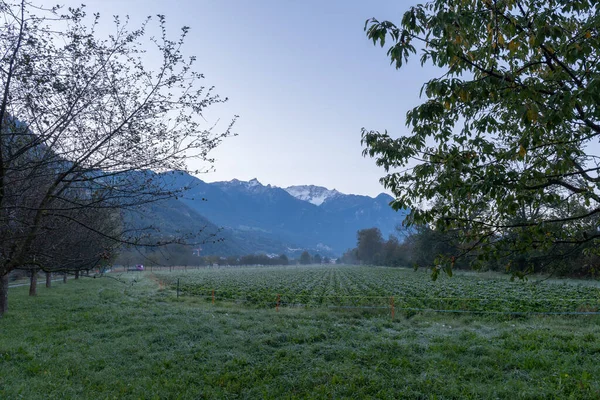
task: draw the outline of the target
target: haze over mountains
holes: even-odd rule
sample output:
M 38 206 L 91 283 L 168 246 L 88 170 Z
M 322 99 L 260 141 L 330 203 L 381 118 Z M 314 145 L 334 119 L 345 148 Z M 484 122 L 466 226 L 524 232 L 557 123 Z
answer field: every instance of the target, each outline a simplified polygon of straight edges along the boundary
M 257 179 L 242 181 L 235 179 L 230 181 L 207 183 L 184 172 L 162 175 L 171 188 L 190 187 L 182 198 L 169 200 L 166 206 L 153 206 L 146 217 L 165 232 L 180 232 L 197 231 L 201 228 L 210 233 L 222 228 L 218 235 L 224 239 L 221 243 L 203 245 L 204 253 L 216 253 L 222 255 L 234 255 L 261 252 L 279 254 L 283 253 L 294 256 L 305 250 L 324 255 L 335 256 L 356 245 L 356 232 L 360 229 L 378 227 L 384 236 L 395 233 L 395 229 L 405 218 L 407 212 L 396 212 L 388 205 L 394 198 L 383 193 L 374 198 L 367 196 L 347 194 L 317 186 L 292 186 L 285 189 L 260 183 Z

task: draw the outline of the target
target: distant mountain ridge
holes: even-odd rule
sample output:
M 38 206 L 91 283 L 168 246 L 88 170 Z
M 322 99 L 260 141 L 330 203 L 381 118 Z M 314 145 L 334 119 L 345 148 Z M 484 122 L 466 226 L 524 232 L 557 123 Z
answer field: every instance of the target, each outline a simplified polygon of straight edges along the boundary
M 196 213 L 217 226 L 221 227 L 236 244 L 245 251 L 251 250 L 273 253 L 285 253 L 293 255 L 304 249 L 324 255 L 338 255 L 347 249 L 356 246 L 356 231 L 377 226 L 385 237 L 396 232 L 394 228 L 404 220 L 406 212 L 396 212 L 388 205 L 394 198 L 383 193 L 374 198 L 367 196 L 345 194 L 319 186 L 291 186 L 285 189 L 274 186 L 261 184 L 257 179 L 246 181 L 235 180 L 207 183 L 184 172 L 162 174 L 172 189 L 189 188 L 183 197 L 177 200 Z

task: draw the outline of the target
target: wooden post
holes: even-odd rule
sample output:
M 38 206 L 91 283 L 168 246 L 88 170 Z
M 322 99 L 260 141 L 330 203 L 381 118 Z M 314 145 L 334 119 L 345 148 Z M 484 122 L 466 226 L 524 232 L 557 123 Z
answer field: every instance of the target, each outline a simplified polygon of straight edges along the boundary
M 393 321 L 395 314 L 394 303 L 394 299 L 393 295 L 390 299 L 391 314 L 391 318 Z

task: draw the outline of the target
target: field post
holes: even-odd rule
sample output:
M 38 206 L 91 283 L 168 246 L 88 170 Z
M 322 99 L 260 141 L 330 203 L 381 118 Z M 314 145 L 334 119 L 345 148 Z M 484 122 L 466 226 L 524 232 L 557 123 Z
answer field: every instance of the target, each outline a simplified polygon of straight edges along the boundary
M 180 290 L 180 280 L 178 277 L 177 282 L 177 298 L 179 298 Z
M 277 313 L 279 311 L 280 301 L 280 294 L 277 294 L 276 310 Z
M 393 295 L 390 299 L 391 316 L 392 321 L 393 320 L 395 315 L 394 303 L 394 299 Z
M 215 302 L 215 291 L 213 288 L 212 293 L 212 303 L 214 306 Z

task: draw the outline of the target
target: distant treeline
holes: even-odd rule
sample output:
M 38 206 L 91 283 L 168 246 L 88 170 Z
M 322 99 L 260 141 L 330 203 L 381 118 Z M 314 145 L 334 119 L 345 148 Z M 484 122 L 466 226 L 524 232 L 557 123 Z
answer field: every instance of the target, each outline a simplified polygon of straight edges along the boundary
M 185 245 L 172 245 L 140 251 L 139 249 L 122 251 L 114 263 L 129 266 L 143 264 L 149 266 L 218 266 L 321 264 L 328 264 L 334 261 L 340 264 L 357 264 L 408 267 L 431 268 L 451 259 L 452 269 L 470 269 L 481 254 L 474 251 L 465 251 L 452 233 L 444 233 L 425 227 L 419 227 L 411 230 L 397 230 L 402 240 L 391 234 L 386 241 L 378 228 L 363 229 L 357 232 L 357 247 L 348 250 L 337 260 L 304 251 L 298 258 L 292 258 L 283 253 L 277 256 L 262 254 L 251 254 L 240 256 L 201 255 L 201 250 Z M 563 248 L 535 249 L 523 254 L 510 253 L 490 259 L 481 264 L 483 269 L 506 272 L 519 276 L 535 273 L 550 274 L 558 276 L 587 277 L 597 277 L 600 270 L 600 257 L 592 255 L 585 246 L 561 247 Z
M 297 259 L 290 258 L 285 254 L 281 254 L 277 256 L 262 254 L 251 254 L 240 256 L 229 256 L 225 257 L 216 255 L 201 256 L 201 250 L 187 245 L 173 244 L 162 247 L 146 249 L 144 252 L 137 249 L 126 249 L 122 251 L 115 261 L 116 264 L 127 266 L 133 266 L 137 264 L 141 264 L 149 266 L 209 266 L 216 265 L 223 266 L 227 265 L 234 266 L 308 264 L 312 264 L 331 263 L 330 257 L 323 257 L 317 253 L 311 255 L 308 251 L 304 251 Z
M 459 245 L 455 236 L 451 233 L 442 233 L 427 227 L 418 227 L 409 232 L 405 229 L 398 229 L 403 238 L 402 242 L 392 234 L 386 241 L 377 227 L 357 231 L 357 247 L 347 250 L 338 261 L 345 264 L 358 264 L 392 266 L 412 266 L 422 268 L 431 268 L 443 261 L 451 260 L 453 269 L 471 269 L 473 261 L 481 255 L 475 251 L 469 251 Z M 589 246 L 575 245 L 565 245 L 560 248 L 554 247 L 546 249 L 533 249 L 526 253 L 505 253 L 483 263 L 483 269 L 510 273 L 519 276 L 523 276 L 534 273 L 551 274 L 558 276 L 585 277 L 598 277 L 600 270 L 600 257 L 591 254 Z

